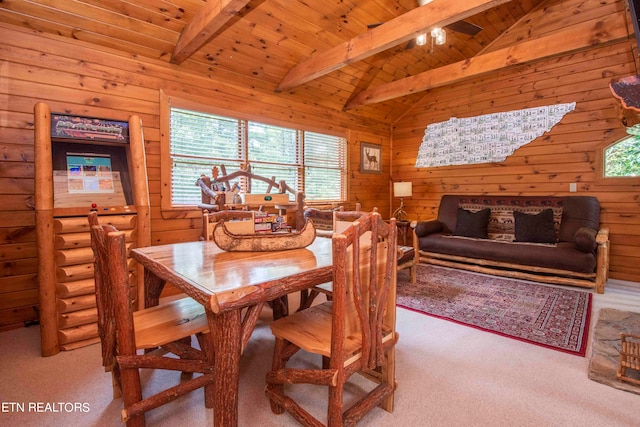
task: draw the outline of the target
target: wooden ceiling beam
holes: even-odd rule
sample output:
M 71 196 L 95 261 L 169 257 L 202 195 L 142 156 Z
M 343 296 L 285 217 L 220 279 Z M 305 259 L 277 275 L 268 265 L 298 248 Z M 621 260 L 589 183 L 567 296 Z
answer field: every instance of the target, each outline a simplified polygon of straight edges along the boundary
M 211 0 L 204 4 L 203 8 L 183 30 L 176 44 L 170 62 L 176 64 L 180 64 L 194 53 L 211 39 L 217 31 L 237 14 L 251 1 L 249 0 Z
M 277 87 L 277 92 L 291 89 L 341 68 L 349 64 L 366 58 L 399 44 L 407 41 L 435 27 L 443 27 L 512 0 L 470 0 L 453 2 L 449 0 L 435 0 L 428 4 L 414 9 L 337 46 L 316 55 L 292 68 Z
M 512 46 L 476 56 L 470 59 L 447 65 L 373 88 L 362 91 L 346 104 L 345 109 L 351 109 L 366 105 L 383 102 L 392 99 L 459 82 L 471 78 L 480 76 L 506 68 L 524 64 L 566 54 L 588 48 L 595 45 L 612 43 L 628 38 L 627 30 L 625 26 L 623 13 L 602 18 L 587 21 L 550 35 L 529 40 Z

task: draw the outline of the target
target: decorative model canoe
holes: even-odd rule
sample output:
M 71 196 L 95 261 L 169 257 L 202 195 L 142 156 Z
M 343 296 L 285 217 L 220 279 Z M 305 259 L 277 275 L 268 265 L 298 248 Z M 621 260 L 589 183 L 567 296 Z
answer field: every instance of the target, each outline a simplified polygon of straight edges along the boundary
M 314 240 L 316 236 L 316 231 L 312 221 L 306 221 L 305 225 L 299 232 L 244 235 L 239 235 L 229 232 L 223 221 L 219 221 L 215 226 L 213 233 L 213 240 L 222 250 L 233 252 L 245 252 L 249 251 L 253 252 L 270 251 L 286 250 L 302 248 L 311 244 Z

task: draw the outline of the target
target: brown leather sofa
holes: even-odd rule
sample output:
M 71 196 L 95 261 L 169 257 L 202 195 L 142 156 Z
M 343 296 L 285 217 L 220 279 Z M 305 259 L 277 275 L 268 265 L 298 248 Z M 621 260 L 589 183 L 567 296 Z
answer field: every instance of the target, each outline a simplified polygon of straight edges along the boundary
M 596 292 L 603 293 L 608 274 L 609 254 L 608 229 L 600 229 L 600 205 L 597 198 L 586 196 L 547 197 L 525 196 L 487 196 L 443 195 L 436 220 L 418 222 L 414 228 L 414 245 L 419 262 L 465 269 L 479 272 L 556 284 L 595 288 Z

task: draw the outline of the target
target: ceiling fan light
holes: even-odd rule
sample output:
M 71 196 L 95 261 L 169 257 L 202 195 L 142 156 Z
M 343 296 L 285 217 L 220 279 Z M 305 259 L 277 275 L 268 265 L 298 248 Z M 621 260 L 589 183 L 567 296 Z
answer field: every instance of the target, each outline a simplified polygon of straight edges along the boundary
M 436 45 L 444 45 L 446 42 L 446 31 L 442 28 L 434 28 L 431 32 L 431 36 L 434 40 Z
M 427 42 L 427 35 L 428 34 L 424 33 L 416 37 L 416 45 L 421 46 L 425 45 Z

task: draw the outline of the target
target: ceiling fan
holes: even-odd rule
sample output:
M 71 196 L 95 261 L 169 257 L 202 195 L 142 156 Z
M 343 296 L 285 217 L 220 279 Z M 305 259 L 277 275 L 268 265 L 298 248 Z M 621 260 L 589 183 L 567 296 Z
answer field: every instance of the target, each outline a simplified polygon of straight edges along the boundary
M 474 36 L 480 32 L 483 28 L 475 24 L 462 20 L 448 25 L 442 28 L 436 28 L 431 31 L 432 44 L 443 45 L 446 41 L 446 29 L 453 31 L 472 36 Z M 424 45 L 427 41 L 427 33 L 419 35 L 416 39 L 413 39 L 407 43 L 405 49 L 410 49 L 417 45 Z M 427 4 L 434 0 L 417 0 L 418 6 L 422 6 Z M 383 22 L 371 24 L 367 26 L 370 29 L 374 28 L 382 24 Z

